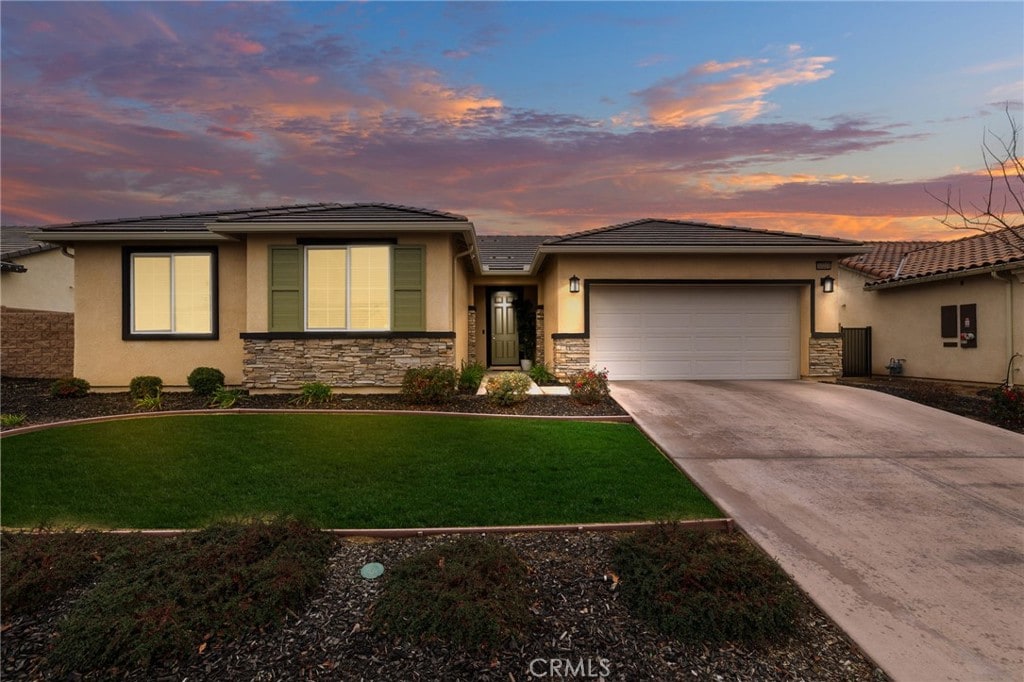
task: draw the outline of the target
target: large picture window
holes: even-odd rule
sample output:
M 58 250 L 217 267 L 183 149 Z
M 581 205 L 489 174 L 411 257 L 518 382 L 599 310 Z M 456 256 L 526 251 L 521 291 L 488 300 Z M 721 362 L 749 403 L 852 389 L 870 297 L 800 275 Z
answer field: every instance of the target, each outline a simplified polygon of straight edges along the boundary
M 389 330 L 391 317 L 391 282 L 390 273 L 391 251 L 390 246 L 351 246 L 345 247 L 307 246 L 305 256 L 305 287 L 306 291 L 305 328 L 310 331 L 337 330 Z
M 125 254 L 125 315 L 124 338 L 216 338 L 216 265 L 215 252 L 209 250 L 162 252 L 143 250 L 128 250 Z

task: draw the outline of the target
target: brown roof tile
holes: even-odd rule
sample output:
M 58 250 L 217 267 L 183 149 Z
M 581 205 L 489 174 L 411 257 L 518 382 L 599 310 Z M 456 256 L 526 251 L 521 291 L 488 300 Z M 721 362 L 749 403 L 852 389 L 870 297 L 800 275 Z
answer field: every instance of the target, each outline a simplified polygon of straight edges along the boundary
M 936 241 L 864 241 L 865 246 L 872 248 L 868 253 L 854 255 L 840 260 L 841 265 L 864 273 L 875 278 L 885 278 L 892 277 L 896 272 L 904 256 L 909 252 L 932 246 L 941 243 Z
M 548 239 L 544 246 L 653 247 L 684 247 L 719 246 L 788 247 L 859 246 L 861 242 L 835 238 L 733 226 L 727 226 L 698 222 L 661 219 L 643 219 Z

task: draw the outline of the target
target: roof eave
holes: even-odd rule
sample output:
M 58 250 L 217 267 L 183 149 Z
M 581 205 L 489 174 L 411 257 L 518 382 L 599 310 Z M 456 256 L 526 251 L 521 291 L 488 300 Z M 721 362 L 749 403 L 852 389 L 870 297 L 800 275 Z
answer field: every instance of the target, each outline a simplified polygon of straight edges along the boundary
M 796 246 L 774 246 L 730 245 L 704 246 L 640 245 L 636 246 L 620 245 L 597 246 L 593 245 L 582 246 L 551 244 L 542 244 L 538 250 L 538 254 L 580 253 L 607 254 L 630 253 L 634 254 L 649 253 L 661 254 L 666 253 L 691 254 L 712 253 L 741 254 L 756 254 L 760 253 L 773 254 L 857 254 L 869 252 L 870 248 L 863 245 L 832 245 L 828 244 Z
M 864 289 L 869 290 L 887 289 L 972 276 L 985 274 L 991 272 L 997 272 L 1019 270 L 1024 271 L 1024 259 L 1005 263 L 952 271 L 923 276 L 905 278 L 898 280 L 865 283 Z
M 177 232 L 135 231 L 122 231 L 52 231 L 32 233 L 33 238 L 56 244 L 69 244 L 79 242 L 113 242 L 136 241 L 161 242 L 222 242 L 237 241 L 235 238 L 202 231 Z
M 271 233 L 290 233 L 299 232 L 310 233 L 345 232 L 474 232 L 474 227 L 471 221 L 439 220 L 437 221 L 377 221 L 355 222 L 291 222 L 231 221 L 206 223 L 207 230 L 220 234 Z

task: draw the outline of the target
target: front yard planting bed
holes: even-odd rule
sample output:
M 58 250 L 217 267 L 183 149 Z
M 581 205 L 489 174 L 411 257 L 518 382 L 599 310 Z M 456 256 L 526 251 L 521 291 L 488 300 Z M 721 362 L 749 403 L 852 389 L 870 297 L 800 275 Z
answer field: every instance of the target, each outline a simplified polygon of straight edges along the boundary
M 286 414 L 200 414 L 73 425 L 5 437 L 0 511 L 5 527 L 196 528 L 224 519 L 261 518 L 282 514 L 296 516 L 322 528 L 375 528 L 582 523 L 719 517 L 721 512 L 631 424 L 427 415 Z
M 4 587 L 2 677 L 6 680 L 65 679 L 97 680 L 348 679 L 393 679 L 528 680 L 571 668 L 618 680 L 883 680 L 887 679 L 799 591 L 789 587 L 798 603 L 787 635 L 726 641 L 676 639 L 638 617 L 623 595 L 631 581 L 642 583 L 642 574 L 619 572 L 620 549 L 631 536 L 617 533 L 528 533 L 490 538 L 442 536 L 380 540 L 327 538 L 289 520 L 267 524 L 228 525 L 176 538 L 82 534 L 36 535 L 4 532 L 1 581 Z M 459 609 L 426 635 L 393 632 L 394 615 L 402 621 L 400 598 L 425 580 L 438 581 L 421 607 L 447 614 L 449 599 L 457 598 Z M 739 533 L 722 533 L 713 559 L 722 563 L 758 551 Z M 20 599 L 52 575 L 44 568 L 57 559 L 69 565 L 46 600 Z M 359 569 L 370 561 L 386 567 L 382 579 L 364 580 Z M 465 640 L 459 623 L 477 623 L 480 639 Z M 502 604 L 516 609 L 496 610 L 494 586 L 501 586 Z M 717 606 L 726 608 L 733 595 L 712 593 Z

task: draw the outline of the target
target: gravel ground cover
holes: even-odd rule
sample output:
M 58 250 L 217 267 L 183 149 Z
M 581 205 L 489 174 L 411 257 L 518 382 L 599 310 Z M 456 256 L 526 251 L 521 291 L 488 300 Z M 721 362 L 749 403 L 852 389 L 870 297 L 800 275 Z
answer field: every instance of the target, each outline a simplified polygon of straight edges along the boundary
M 291 614 L 281 627 L 267 632 L 255 632 L 234 642 L 211 639 L 200 655 L 145 670 L 110 670 L 71 676 L 65 679 L 196 680 L 515 680 L 574 678 L 637 680 L 883 680 L 887 677 L 849 643 L 843 633 L 810 603 L 793 636 L 777 644 L 688 646 L 656 633 L 630 615 L 611 576 L 611 552 L 616 536 L 608 532 L 519 534 L 502 537 L 529 566 L 534 599 L 530 609 L 538 616 L 530 636 L 488 653 L 468 653 L 439 644 L 419 645 L 383 636 L 374 629 L 370 617 L 371 605 L 383 586 L 383 580 L 367 581 L 358 572 L 366 562 L 380 562 L 387 568 L 399 560 L 450 538 L 444 536 L 379 540 L 360 538 L 338 540 L 321 590 L 303 611 Z M 2 677 L 8 680 L 42 680 L 54 677 L 44 658 L 55 636 L 55 626 L 76 595 L 71 596 L 36 614 L 14 618 L 3 624 Z
M 235 408 L 266 409 L 283 409 L 288 408 L 350 410 L 408 410 L 456 412 L 460 413 L 537 416 L 625 416 L 626 412 L 610 397 L 594 405 L 583 405 L 566 396 L 530 396 L 524 402 L 509 406 L 497 405 L 485 396 L 461 394 L 445 405 L 412 405 L 398 394 L 337 394 L 326 404 L 298 405 L 294 403 L 296 394 L 266 394 L 240 397 Z M 80 398 L 58 399 L 51 397 L 49 391 L 52 381 L 4 378 L 0 383 L 0 411 L 5 414 L 17 414 L 27 416 L 23 426 L 99 416 L 148 412 L 136 407 L 127 392 L 111 393 L 92 393 Z M 209 400 L 187 392 L 165 392 L 161 411 L 208 409 Z

